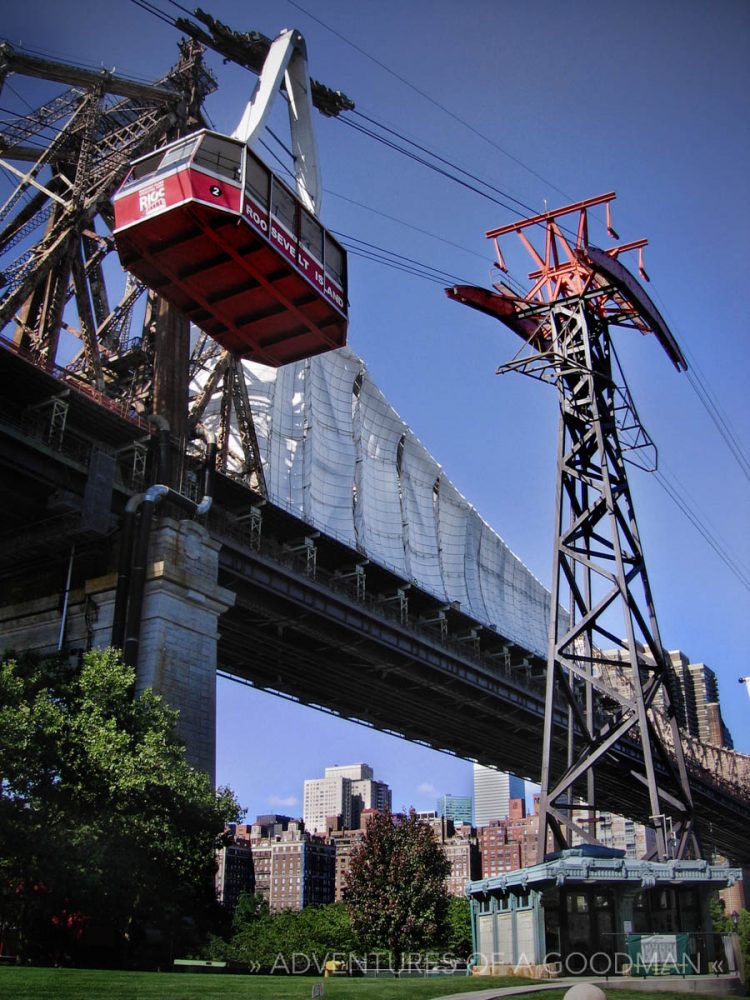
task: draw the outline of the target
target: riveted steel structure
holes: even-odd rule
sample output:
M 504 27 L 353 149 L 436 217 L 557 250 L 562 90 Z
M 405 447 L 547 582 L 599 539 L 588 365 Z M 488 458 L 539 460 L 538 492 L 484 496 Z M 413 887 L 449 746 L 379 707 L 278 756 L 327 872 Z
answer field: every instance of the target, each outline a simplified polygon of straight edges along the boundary
M 625 251 L 642 251 L 645 240 L 604 251 L 588 244 L 588 210 L 605 205 L 609 234 L 612 192 L 488 232 L 496 244 L 499 268 L 507 270 L 498 238 L 516 232 L 534 260 L 531 291 L 521 297 L 500 281 L 494 291 L 462 287 L 447 290 L 451 297 L 499 318 L 525 340 L 525 350 L 498 372 L 518 371 L 556 386 L 560 404 L 554 544 L 539 826 L 539 857 L 543 857 L 551 832 L 554 849 L 569 847 L 574 834 L 586 842 L 596 842 L 596 772 L 603 759 L 627 733 L 641 742 L 644 764 L 631 770 L 632 779 L 646 786 L 660 856 L 699 854 L 692 799 L 676 717 L 670 703 L 670 664 L 662 645 L 625 464 L 650 458 L 654 448 L 639 421 L 616 357 L 609 327 L 624 326 L 655 334 L 678 371 L 687 367 L 679 347 L 646 292 L 618 259 Z M 568 714 L 567 752 L 561 755 L 554 719 L 560 708 Z M 677 845 L 667 844 L 667 816 L 677 831 Z M 589 821 L 573 822 L 573 812 L 590 813 Z M 656 758 L 664 769 L 657 779 Z

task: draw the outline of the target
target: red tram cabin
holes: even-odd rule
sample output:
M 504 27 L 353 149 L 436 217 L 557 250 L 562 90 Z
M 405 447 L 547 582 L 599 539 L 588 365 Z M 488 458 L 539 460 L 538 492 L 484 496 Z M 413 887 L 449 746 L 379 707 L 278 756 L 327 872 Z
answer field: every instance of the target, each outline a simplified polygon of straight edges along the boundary
M 123 266 L 177 308 L 197 326 L 236 355 L 276 367 L 343 346 L 346 342 L 347 318 L 346 252 L 297 198 L 242 142 L 204 129 L 136 160 L 114 199 L 116 243 Z

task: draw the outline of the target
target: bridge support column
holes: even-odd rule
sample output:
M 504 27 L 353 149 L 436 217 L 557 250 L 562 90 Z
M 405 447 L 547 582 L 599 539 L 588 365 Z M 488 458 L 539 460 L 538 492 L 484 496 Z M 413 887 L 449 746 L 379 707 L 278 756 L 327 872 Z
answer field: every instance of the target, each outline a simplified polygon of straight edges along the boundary
M 195 522 L 163 519 L 153 532 L 141 623 L 136 688 L 138 692 L 151 688 L 180 712 L 178 731 L 187 748 L 188 757 L 193 765 L 208 772 L 213 780 L 215 772 L 216 682 L 218 628 L 218 617 L 234 604 L 235 595 L 217 584 L 219 543 L 213 540 L 205 529 Z
M 152 533 L 141 623 L 136 688 L 138 693 L 150 687 L 180 713 L 177 732 L 186 746 L 189 762 L 215 777 L 216 684 L 218 617 L 235 603 L 235 595 L 217 584 L 219 543 L 211 539 L 206 529 L 193 521 L 161 519 Z M 66 605 L 59 593 L 0 608 L 0 649 L 33 650 L 42 655 L 54 655 L 63 636 L 62 648 L 71 653 L 110 645 L 116 577 L 109 575 L 87 580 L 71 591 Z

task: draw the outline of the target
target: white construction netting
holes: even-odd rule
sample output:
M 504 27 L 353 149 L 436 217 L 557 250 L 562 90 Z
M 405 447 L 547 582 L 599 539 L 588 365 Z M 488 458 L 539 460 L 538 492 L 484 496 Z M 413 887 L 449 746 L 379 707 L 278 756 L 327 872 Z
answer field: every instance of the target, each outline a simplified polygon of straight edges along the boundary
M 270 501 L 304 519 L 309 525 L 357 549 L 369 558 L 445 602 L 459 602 L 462 611 L 529 651 L 545 656 L 550 595 L 456 488 L 370 378 L 363 361 L 345 348 L 275 370 L 249 361 L 243 365 Z M 219 396 L 213 398 L 202 419 L 209 428 L 218 422 Z M 242 455 L 239 435 L 233 430 L 229 454 Z M 204 374 L 193 385 L 197 392 L 206 378 Z

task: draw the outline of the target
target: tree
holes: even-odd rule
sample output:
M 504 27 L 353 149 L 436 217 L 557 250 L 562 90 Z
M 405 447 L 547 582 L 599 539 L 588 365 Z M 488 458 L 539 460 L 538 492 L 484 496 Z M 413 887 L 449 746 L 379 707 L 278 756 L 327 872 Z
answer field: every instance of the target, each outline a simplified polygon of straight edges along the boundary
M 15 928 L 18 953 L 51 960 L 71 951 L 86 924 L 95 924 L 100 940 L 106 932 L 119 946 L 119 961 L 130 960 L 146 927 L 161 929 L 164 940 L 177 939 L 188 925 L 200 925 L 215 907 L 215 852 L 227 823 L 239 819 L 240 809 L 229 789 L 212 790 L 208 776 L 189 765 L 175 733 L 177 713 L 149 690 L 134 698 L 135 671 L 123 664 L 117 650 L 85 653 L 80 668 L 72 669 L 63 661 L 40 662 L 30 657 L 4 660 L 0 666 L 0 900 L 5 925 Z
M 269 906 L 267 901 L 261 894 L 242 892 L 232 915 L 232 931 L 236 933 L 244 929 L 247 925 L 267 916 L 269 912 Z
M 728 933 L 733 929 L 731 919 L 726 913 L 726 906 L 725 902 L 719 895 L 718 891 L 714 891 L 709 898 L 709 908 L 712 920 L 713 930 L 717 933 Z
M 473 952 L 472 941 L 471 916 L 469 900 L 463 898 L 451 897 L 448 904 L 444 942 L 446 950 L 453 958 L 468 959 Z
M 448 903 L 445 881 L 450 869 L 449 863 L 431 828 L 419 822 L 413 809 L 407 817 L 393 817 L 389 811 L 371 815 L 363 840 L 353 852 L 344 890 L 344 896 L 356 935 L 365 948 L 386 948 L 391 954 L 394 970 L 399 971 L 404 953 L 418 951 L 438 945 L 443 936 Z
M 743 909 L 739 914 L 738 929 L 743 967 L 743 973 L 745 982 L 747 982 L 750 972 L 750 911 Z
M 299 912 L 291 911 L 269 914 L 267 905 L 258 906 L 259 896 L 241 896 L 233 918 L 231 939 L 227 942 L 214 938 L 207 952 L 210 958 L 230 961 L 241 965 L 278 971 L 285 969 L 302 973 L 312 971 L 323 973 L 327 959 L 352 955 L 355 949 L 355 942 L 347 910 L 341 903 L 306 907 Z

